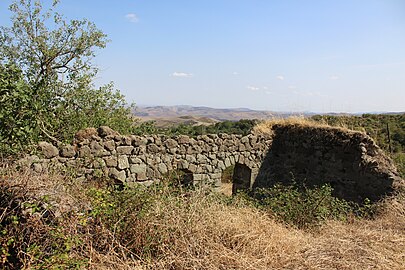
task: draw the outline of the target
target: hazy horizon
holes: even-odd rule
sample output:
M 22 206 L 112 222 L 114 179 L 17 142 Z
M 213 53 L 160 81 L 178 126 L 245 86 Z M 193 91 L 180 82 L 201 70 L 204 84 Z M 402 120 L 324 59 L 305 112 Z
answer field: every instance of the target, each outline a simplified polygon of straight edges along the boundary
M 201 108 L 205 108 L 219 110 L 244 110 L 261 111 L 265 111 L 277 113 L 286 113 L 297 114 L 301 113 L 318 114 L 355 114 L 353 115 L 362 114 L 380 114 L 378 113 L 387 114 L 395 114 L 399 113 L 400 114 L 405 113 L 405 109 L 404 111 L 368 111 L 346 112 L 342 112 L 344 111 L 339 112 L 337 111 L 333 112 L 329 112 L 307 111 L 278 111 L 266 110 L 254 109 L 246 107 L 213 107 L 201 105 L 202 106 L 197 106 L 184 104 L 170 105 L 148 104 L 136 104 L 135 103 L 136 107 L 142 108 L 155 107 L 186 107 Z
M 130 102 L 171 106 L 181 104 L 219 108 L 247 108 L 257 110 L 277 111 L 346 112 L 404 112 L 405 106 L 405 2 L 400 0 L 320 1 L 299 1 L 295 0 L 275 1 L 252 0 L 156 1 L 124 0 L 119 2 L 87 0 L 62 0 L 58 10 L 68 18 L 86 18 L 94 22 L 111 40 L 106 49 L 97 52 L 95 64 L 101 69 L 95 85 L 99 85 L 113 81 Z M 0 3 L 0 25 L 9 25 L 8 5 L 13 1 L 5 0 Z

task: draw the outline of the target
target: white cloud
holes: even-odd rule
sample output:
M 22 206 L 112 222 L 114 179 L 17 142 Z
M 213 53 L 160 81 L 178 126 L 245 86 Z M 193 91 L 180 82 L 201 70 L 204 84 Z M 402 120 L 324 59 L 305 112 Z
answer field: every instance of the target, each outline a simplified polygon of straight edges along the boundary
M 247 85 L 247 89 L 252 91 L 256 91 L 260 89 L 261 88 L 257 87 L 249 85 L 248 87 Z
M 268 87 L 266 86 L 263 87 L 264 90 L 268 90 Z
M 340 78 L 336 75 L 333 75 L 328 78 L 331 80 L 337 80 Z
M 239 75 L 239 73 L 235 71 L 231 73 L 233 74 L 231 75 L 236 75 L 234 76 Z
M 268 95 L 272 94 L 272 92 L 270 91 L 266 91 L 264 92 Z
M 289 89 L 296 89 L 297 87 L 293 85 L 288 86 Z
M 285 76 L 279 75 L 275 77 L 279 80 L 284 80 L 285 78 L 283 77 Z
M 130 14 L 126 14 L 125 17 L 129 22 L 133 23 L 137 23 L 139 20 L 138 16 L 137 15 L 133 13 L 128 13 Z
M 188 78 L 193 77 L 193 74 L 189 73 L 181 72 L 175 72 L 171 74 L 170 75 L 170 76 L 180 78 Z

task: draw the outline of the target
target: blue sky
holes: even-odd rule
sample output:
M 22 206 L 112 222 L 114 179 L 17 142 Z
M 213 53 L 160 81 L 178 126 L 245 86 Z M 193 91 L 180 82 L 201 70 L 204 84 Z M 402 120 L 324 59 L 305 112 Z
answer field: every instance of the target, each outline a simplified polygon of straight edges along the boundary
M 245 107 L 254 109 L 282 111 L 349 112 L 392 111 L 405 111 L 405 1 L 401 0 L 322 0 L 317 1 L 287 0 L 181 0 L 123 0 L 117 1 L 97 0 L 62 0 L 58 10 L 69 18 L 88 18 L 107 34 L 111 41 L 106 49 L 99 51 L 95 62 L 101 70 L 95 84 L 113 81 L 130 102 L 148 105 L 178 105 L 182 104 L 223 108 Z M 2 0 L 0 4 L 0 25 L 8 24 L 9 14 L 6 10 L 11 1 Z

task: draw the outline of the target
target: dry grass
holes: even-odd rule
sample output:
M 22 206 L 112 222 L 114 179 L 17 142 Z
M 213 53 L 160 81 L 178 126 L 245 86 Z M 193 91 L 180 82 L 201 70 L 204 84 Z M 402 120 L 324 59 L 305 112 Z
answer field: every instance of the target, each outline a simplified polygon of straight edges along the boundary
M 107 256 L 95 255 L 93 269 L 254 269 L 405 269 L 405 216 L 404 197 L 399 197 L 387 200 L 384 204 L 383 213 L 374 220 L 354 220 L 350 223 L 336 222 L 330 222 L 316 231 L 303 231 L 285 227 L 255 209 L 245 206 L 228 206 L 194 194 L 187 205 L 173 202 L 155 207 L 155 215 L 160 218 L 154 220 L 163 233 L 171 233 L 174 237 L 171 242 L 162 247 L 163 257 L 149 261 L 123 262 Z
M 117 244 L 113 231 L 101 232 L 100 237 L 108 235 L 105 239 L 105 246 L 116 246 L 104 252 L 98 248 L 91 231 L 79 232 L 74 217 L 61 224 L 72 234 L 80 234 L 84 241 L 79 249 L 73 249 L 70 254 L 75 257 L 85 257 L 89 263 L 84 268 L 93 269 L 399 269 L 405 269 L 405 197 L 403 193 L 384 201 L 377 216 L 372 220 L 358 220 L 353 218 L 350 222 L 342 222 L 330 221 L 315 231 L 304 231 L 288 227 L 275 221 L 267 215 L 241 201 L 229 204 L 224 197 L 213 194 L 209 195 L 199 190 L 179 196 L 164 194 L 158 195 L 153 205 L 143 217 L 146 226 L 132 225 L 135 235 L 147 232 L 158 236 L 162 239 L 155 256 L 149 257 L 130 256 L 125 247 Z M 62 176 L 41 175 L 36 177 L 29 172 L 1 174 L 1 181 L 13 181 L 20 186 L 24 185 L 35 194 L 51 194 L 54 201 L 58 201 L 60 209 L 82 209 L 73 205 L 86 205 L 85 193 L 81 188 Z M 61 207 L 66 202 L 68 206 Z
M 271 118 L 273 119 L 263 121 L 257 124 L 253 129 L 253 133 L 264 134 L 272 134 L 272 130 L 274 126 L 279 125 L 286 125 L 298 127 L 326 128 L 329 129 L 338 129 L 348 131 L 350 130 L 348 128 L 343 122 L 335 126 L 331 126 L 326 122 L 320 122 L 304 116 L 292 116 L 287 118 Z

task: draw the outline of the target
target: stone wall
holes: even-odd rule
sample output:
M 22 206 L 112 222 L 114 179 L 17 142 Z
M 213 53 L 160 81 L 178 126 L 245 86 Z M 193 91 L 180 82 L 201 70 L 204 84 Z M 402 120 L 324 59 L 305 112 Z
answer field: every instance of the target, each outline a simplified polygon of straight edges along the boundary
M 235 164 L 233 180 L 234 184 L 233 190 L 244 188 L 269 187 L 277 182 L 288 183 L 295 181 L 303 182 L 307 185 L 318 185 L 329 182 L 335 189 L 335 196 L 357 201 L 367 198 L 375 200 L 392 191 L 395 183 L 404 182 L 399 177 L 391 160 L 387 158 L 370 137 L 362 133 L 342 130 L 337 128 L 281 126 L 274 126 L 271 135 L 250 134 L 246 136 L 221 134 L 217 135 L 204 135 L 193 138 L 183 135 L 171 137 L 161 135 L 145 136 L 122 136 L 107 127 L 101 127 L 97 130 L 89 129 L 78 132 L 72 145 L 61 145 L 57 147 L 47 142 L 39 143 L 43 156 L 30 156 L 23 161 L 39 173 L 52 168 L 74 171 L 81 180 L 108 177 L 114 179 L 117 183 L 136 184 L 148 184 L 167 178 L 170 173 L 180 170 L 186 173 L 186 180 L 194 184 L 205 183 L 220 185 L 222 171 Z
M 180 170 L 192 175 L 192 180 L 195 185 L 201 182 L 220 185 L 222 170 L 237 163 L 245 165 L 251 169 L 252 173 L 250 181 L 254 179 L 272 139 L 268 136 L 256 136 L 251 134 L 247 136 L 222 134 L 216 135 L 203 135 L 193 138 L 183 135 L 171 137 L 158 135 L 148 136 L 121 136 L 107 127 L 101 127 L 97 131 L 89 129 L 77 133 L 74 145 L 65 145 L 58 147 L 46 142 L 41 142 L 39 145 L 44 155 L 43 159 L 32 155 L 29 160 L 35 170 L 39 172 L 52 166 L 61 169 L 73 168 L 81 179 L 107 176 L 119 182 L 128 184 L 139 183 L 147 184 L 167 177 L 170 172 Z
M 334 189 L 334 196 L 360 202 L 366 198 L 377 200 L 383 195 L 392 191 L 395 183 L 402 182 L 393 163 L 374 142 L 370 137 L 363 133 L 335 128 L 303 127 L 279 125 L 273 127 L 273 139 L 272 144 L 260 168 L 254 187 L 270 187 L 277 182 L 288 183 L 295 181 L 309 186 L 320 185 L 328 182 Z

